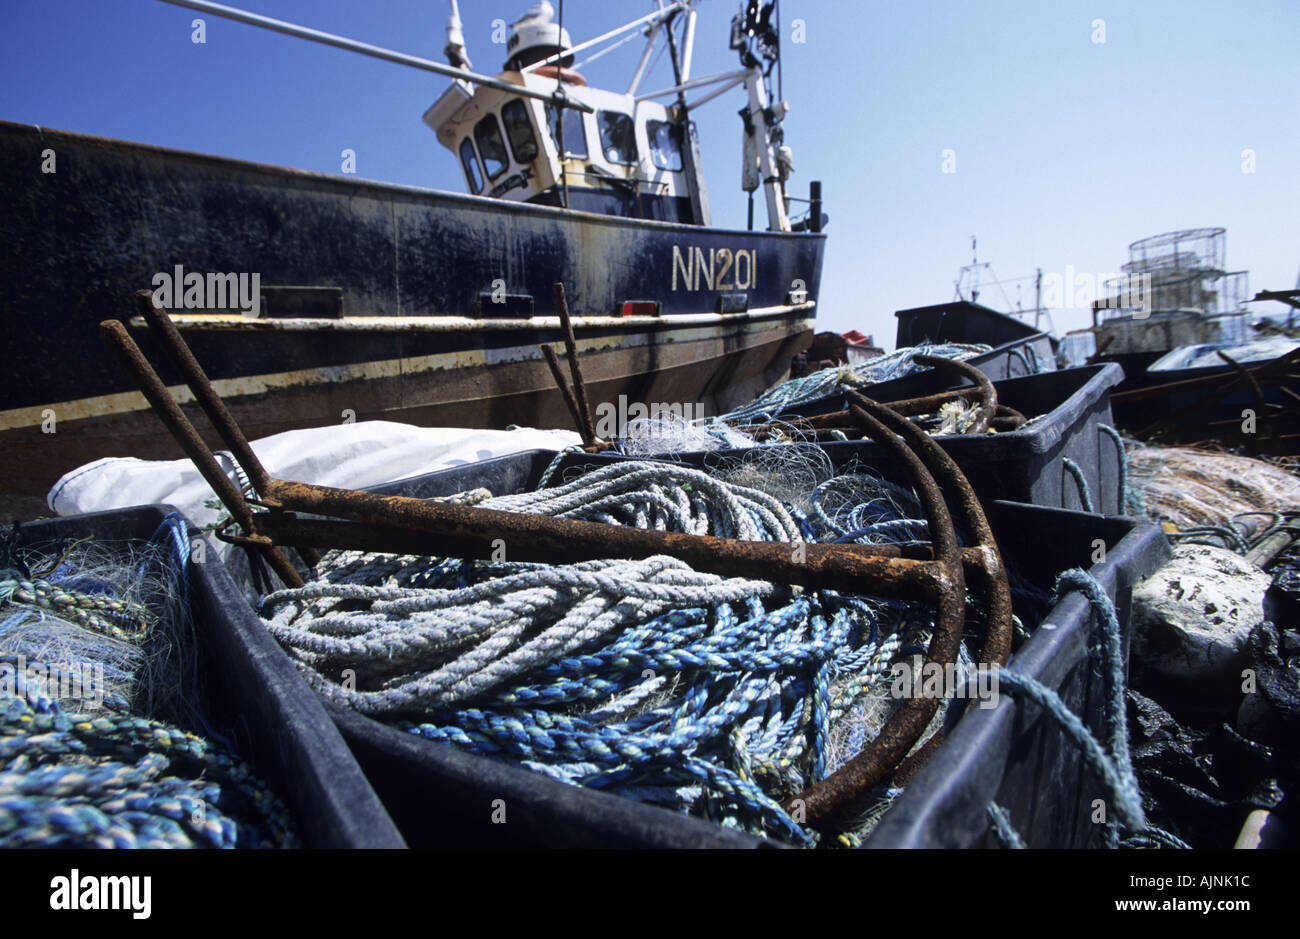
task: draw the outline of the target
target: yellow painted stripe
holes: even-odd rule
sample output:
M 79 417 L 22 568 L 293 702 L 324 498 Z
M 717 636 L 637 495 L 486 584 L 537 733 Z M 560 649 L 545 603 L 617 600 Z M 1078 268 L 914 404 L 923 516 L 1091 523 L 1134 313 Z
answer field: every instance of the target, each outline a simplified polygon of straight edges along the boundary
M 260 394 L 279 389 L 319 383 L 338 383 L 367 379 L 390 378 L 432 371 L 463 368 L 542 358 L 536 346 L 519 346 L 498 350 L 471 350 L 315 368 L 214 380 L 213 385 L 218 394 L 229 399 Z M 0 411 L 0 431 L 39 426 L 52 410 L 59 421 L 79 420 L 147 409 L 149 404 L 140 392 L 123 392 Z M 649 336 L 625 336 L 583 339 L 577 343 L 579 350 L 594 351 L 609 345 L 637 347 L 630 340 Z M 674 342 L 697 341 L 721 334 L 724 330 L 716 326 L 673 332 Z M 188 387 L 176 384 L 168 389 L 180 404 L 195 400 Z M 798 328 L 811 328 L 811 319 L 791 324 Z

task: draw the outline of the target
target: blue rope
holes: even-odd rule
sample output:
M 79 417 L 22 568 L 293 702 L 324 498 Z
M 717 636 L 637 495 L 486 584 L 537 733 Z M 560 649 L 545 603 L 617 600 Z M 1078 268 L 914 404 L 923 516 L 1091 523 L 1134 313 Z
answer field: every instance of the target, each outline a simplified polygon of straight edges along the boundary
M 186 519 L 178 512 L 173 512 L 166 515 L 149 540 L 150 544 L 159 544 L 170 547 L 171 551 L 168 556 L 174 578 L 178 581 L 184 603 L 187 608 L 190 604 L 190 585 L 188 571 L 188 564 L 191 554 L 191 547 Z M 148 557 L 146 556 L 137 567 L 137 577 L 143 579 L 147 574 Z
M 1127 514 L 1130 496 L 1128 480 L 1128 472 L 1127 451 L 1121 434 L 1112 426 L 1099 423 L 1097 428 L 1115 443 L 1117 450 L 1119 501 L 1119 515 Z
M 993 831 L 1003 848 L 1024 849 L 1026 845 L 1012 825 L 1008 811 L 995 802 L 990 802 L 987 809 L 993 827 Z
M 85 681 L 59 663 L 33 661 L 20 654 L 0 654 L 0 669 L 6 677 L 0 688 L 0 848 L 23 847 L 60 848 L 261 847 L 296 845 L 284 805 L 244 765 L 219 746 L 172 725 L 136 715 L 123 695 L 101 689 L 102 710 L 92 714 L 70 713 L 45 692 Z M 44 581 L 23 584 L 0 595 L 0 601 L 28 608 L 3 620 L 6 628 L 55 599 L 55 613 L 88 629 L 113 627 L 112 619 L 132 625 L 127 640 L 142 643 L 155 632 L 162 617 L 156 611 L 119 597 L 109 583 L 95 583 L 66 561 Z M 172 512 L 161 523 L 149 544 L 168 547 L 162 574 L 188 597 L 189 538 L 184 517 Z M 123 566 L 140 578 L 155 576 L 149 566 L 157 554 L 146 551 L 143 562 Z M 130 676 L 108 663 L 100 663 L 103 677 L 128 685 Z
M 842 367 L 824 369 L 801 378 L 789 380 L 765 392 L 753 401 L 715 419 L 732 425 L 754 421 L 771 422 L 781 414 L 826 397 L 841 393 L 844 388 L 874 384 L 923 370 L 912 361 L 917 354 L 958 358 L 989 351 L 991 347 L 979 344 L 942 343 L 934 345 L 923 343 L 914 347 L 905 347 L 851 368 L 852 380 L 846 381 Z
M 545 489 L 552 476 L 562 463 L 567 454 L 575 452 L 579 453 L 584 452 L 580 446 L 572 446 L 557 452 L 555 456 L 541 475 L 535 488 L 538 490 Z
M 1094 509 L 1089 485 L 1083 471 L 1077 463 L 1068 457 L 1063 457 L 1062 462 L 1064 467 L 1073 478 L 1077 486 L 1082 507 L 1085 512 L 1092 513 Z
M 1098 657 L 1104 687 L 1103 730 L 1107 746 L 1102 745 L 1078 716 L 1071 711 L 1054 690 L 1018 672 L 1013 664 L 999 671 L 999 687 L 1015 696 L 1021 696 L 1037 704 L 1080 749 L 1085 762 L 1106 788 L 1115 809 L 1114 817 L 1108 817 L 1106 841 L 1109 847 L 1118 847 L 1118 822 L 1139 834 L 1149 831 L 1137 778 L 1132 766 L 1127 734 L 1125 682 L 1121 632 L 1117 614 L 1109 595 L 1089 573 L 1077 568 L 1062 573 L 1057 579 L 1056 594 L 1058 604 L 1069 592 L 1079 591 L 1084 595 L 1099 623 L 1094 650 Z

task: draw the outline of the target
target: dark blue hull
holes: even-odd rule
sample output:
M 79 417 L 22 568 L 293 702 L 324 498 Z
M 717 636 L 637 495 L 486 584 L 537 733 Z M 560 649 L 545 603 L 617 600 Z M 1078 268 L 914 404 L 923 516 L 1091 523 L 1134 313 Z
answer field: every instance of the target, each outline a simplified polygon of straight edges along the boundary
M 564 282 L 595 396 L 705 403 L 710 413 L 747 398 L 778 376 L 809 336 L 820 277 L 824 235 L 723 230 L 585 213 L 284 169 L 0 122 L 0 218 L 6 249 L 0 261 L 0 299 L 11 366 L 0 381 L 0 435 L 11 445 L 0 473 L 0 491 L 40 491 L 57 472 L 13 467 L 13 443 L 42 444 L 42 454 L 72 446 L 63 429 L 79 431 L 76 458 L 58 471 L 108 452 L 152 457 L 172 452 L 150 424 L 140 425 L 131 382 L 98 343 L 96 325 L 104 318 L 134 316 L 130 294 L 180 265 L 185 272 L 258 274 L 268 302 L 260 319 L 179 309 L 178 322 L 202 363 L 257 434 L 340 420 L 339 414 L 489 428 L 514 423 L 569 424 L 536 345 L 559 340 L 551 284 Z M 659 316 L 618 317 L 625 301 L 654 301 Z M 64 422 L 55 436 L 39 433 L 46 408 Z M 313 287 L 305 306 L 274 287 Z M 156 363 L 146 330 L 133 332 Z M 41 171 L 51 150 L 55 172 Z

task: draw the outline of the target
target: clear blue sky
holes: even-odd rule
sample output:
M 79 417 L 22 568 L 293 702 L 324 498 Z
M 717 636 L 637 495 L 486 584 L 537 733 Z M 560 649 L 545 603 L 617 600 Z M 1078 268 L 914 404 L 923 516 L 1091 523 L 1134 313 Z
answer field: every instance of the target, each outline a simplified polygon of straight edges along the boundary
M 831 222 L 819 320 L 822 329 L 860 329 L 893 347 L 893 310 L 950 299 L 958 267 L 970 260 L 970 235 L 998 276 L 1118 270 L 1131 240 L 1175 228 L 1226 226 L 1228 268 L 1251 270 L 1251 290 L 1293 287 L 1300 258 L 1300 0 L 955 0 L 879 3 L 784 0 L 786 139 L 796 154 L 792 193 L 805 196 L 809 180 L 822 179 Z M 150 0 L 0 0 L 0 118 L 312 170 L 339 173 L 341 149 L 356 150 L 358 176 L 461 191 L 461 173 L 418 118 L 445 86 L 445 79 L 208 16 L 205 45 L 191 42 L 193 12 Z M 446 4 L 437 0 L 236 0 L 232 5 L 441 61 Z M 715 222 L 743 227 L 746 202 L 739 188 L 742 91 L 738 88 L 698 113 Z M 505 50 L 492 42 L 492 20 L 514 21 L 533 0 L 463 0 L 468 49 L 477 71 L 497 72 Z M 736 0 L 702 0 L 695 74 L 737 67 L 726 40 Z M 565 24 L 578 41 L 653 9 L 649 1 L 566 0 Z M 635 43 L 584 69 L 592 83 L 622 83 L 635 64 Z M 672 84 L 666 55 L 644 87 Z M 1057 314 L 1057 329 L 1082 325 L 1081 314 Z M 943 152 L 955 150 L 956 173 L 943 173 Z M 805 43 L 791 42 L 794 19 L 803 19 Z M 1245 149 L 1254 150 L 1256 172 L 1241 172 Z M 1105 43 L 1096 42 L 1096 20 L 1104 20 Z M 983 299 L 1003 307 L 995 287 Z

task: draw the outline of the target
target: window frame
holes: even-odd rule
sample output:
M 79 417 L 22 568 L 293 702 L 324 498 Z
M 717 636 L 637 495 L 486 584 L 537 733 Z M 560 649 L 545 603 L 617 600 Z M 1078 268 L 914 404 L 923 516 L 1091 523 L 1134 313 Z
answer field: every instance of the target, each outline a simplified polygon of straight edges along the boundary
M 475 123 L 472 134 L 475 146 L 478 151 L 481 163 L 487 182 L 493 182 L 506 173 L 511 167 L 511 154 L 506 140 L 502 130 L 501 122 L 494 112 L 489 112 Z M 491 129 L 495 131 L 496 138 L 500 145 L 501 153 L 504 158 L 499 169 L 494 174 L 488 170 L 488 161 L 484 154 L 484 147 L 480 135 L 480 130 L 490 122 Z
M 557 155 L 561 161 L 571 159 L 590 160 L 590 147 L 583 112 L 575 108 L 559 108 L 548 102 L 545 106 L 548 130 Z M 557 115 L 564 115 L 568 113 L 575 115 L 576 124 L 581 133 L 583 148 L 582 152 L 576 152 L 569 146 L 571 142 L 567 124 L 565 128 L 565 151 L 561 152 L 559 137 L 557 133 L 560 117 L 552 118 Z
M 511 154 L 517 164 L 524 165 L 532 163 L 538 156 L 540 148 L 531 118 L 530 109 L 523 99 L 515 98 L 505 103 L 501 109 L 501 122 L 505 131 L 505 138 Z M 511 120 L 506 117 L 507 109 L 517 112 L 520 117 L 515 126 L 522 126 L 527 132 L 527 142 L 531 149 L 531 155 L 522 154 L 516 144 L 515 135 L 510 132 Z
M 486 178 L 471 134 L 464 137 L 458 149 L 460 161 L 472 195 L 478 195 L 484 191 Z M 470 158 L 467 163 L 466 147 Z
M 684 128 L 682 124 L 666 119 L 651 118 L 646 121 L 646 136 L 652 163 L 655 167 L 666 172 L 679 173 L 684 171 L 685 161 L 684 155 L 685 137 Z M 660 152 L 656 145 L 656 126 L 669 128 L 670 138 L 676 147 L 675 155 L 676 165 L 665 165 L 660 162 L 659 156 Z
M 613 165 L 630 166 L 639 166 L 640 156 L 636 136 L 636 121 L 632 116 L 623 111 L 608 109 L 599 109 L 596 114 L 596 120 L 599 139 L 601 156 L 604 161 Z M 630 160 L 613 159 L 608 152 L 610 147 L 606 139 L 606 127 L 604 119 L 607 115 L 617 117 L 626 122 L 628 131 L 627 138 L 630 143 L 632 151 Z

